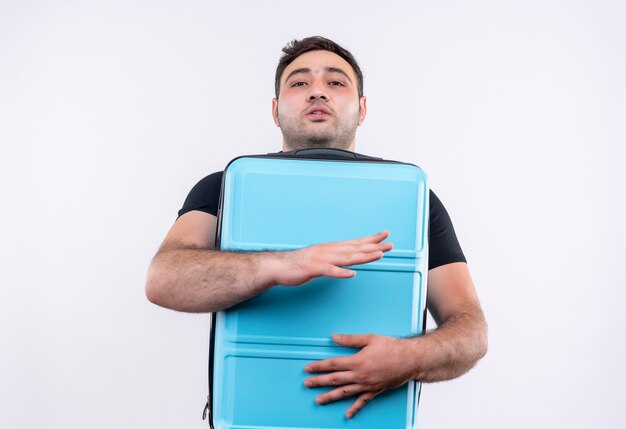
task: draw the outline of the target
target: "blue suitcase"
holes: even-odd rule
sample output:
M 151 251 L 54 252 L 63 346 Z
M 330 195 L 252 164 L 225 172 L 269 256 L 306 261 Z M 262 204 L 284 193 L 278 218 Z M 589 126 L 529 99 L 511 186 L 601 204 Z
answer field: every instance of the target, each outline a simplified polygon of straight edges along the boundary
M 358 274 L 350 279 L 318 278 L 302 286 L 292 287 L 278 286 L 238 305 L 212 315 L 209 360 L 209 396 L 205 410 L 212 428 L 228 429 L 276 428 L 375 429 L 414 428 L 421 384 L 415 381 L 378 395 L 350 420 L 343 415 L 357 397 L 352 397 L 324 405 L 315 404 L 315 398 L 332 387 L 305 388 L 304 380 L 312 376 L 304 371 L 304 366 L 313 361 L 355 353 L 359 350 L 338 346 L 331 339 L 331 333 L 361 334 L 366 333 L 403 337 L 423 334 L 425 327 L 425 306 L 427 277 L 429 194 L 426 175 L 418 166 L 332 149 L 308 149 L 297 151 L 238 157 L 230 162 L 224 171 L 218 218 L 216 248 L 225 251 L 288 251 L 319 243 L 359 238 L 387 229 L 394 248 L 377 261 L 352 267 Z

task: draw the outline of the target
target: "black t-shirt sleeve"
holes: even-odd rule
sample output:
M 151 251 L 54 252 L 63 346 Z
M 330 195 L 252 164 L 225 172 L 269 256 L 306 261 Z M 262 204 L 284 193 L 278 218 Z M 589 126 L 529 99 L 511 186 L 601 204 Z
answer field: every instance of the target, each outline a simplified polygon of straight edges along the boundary
M 431 189 L 430 194 L 430 201 L 429 250 L 429 269 L 455 262 L 467 262 L 458 241 L 450 217 L 442 203 Z M 192 210 L 199 210 L 217 216 L 223 172 L 219 171 L 211 174 L 203 178 L 192 188 L 178 213 L 178 217 Z
M 198 210 L 217 216 L 218 210 L 219 200 L 221 189 L 221 184 L 223 172 L 221 171 L 210 174 L 202 179 L 192 188 L 184 202 L 183 206 L 178 212 L 178 217 L 192 210 Z
M 439 266 L 455 262 L 467 262 L 456 236 L 450 217 L 442 203 L 432 190 L 430 190 L 430 205 L 429 246 L 429 270 Z

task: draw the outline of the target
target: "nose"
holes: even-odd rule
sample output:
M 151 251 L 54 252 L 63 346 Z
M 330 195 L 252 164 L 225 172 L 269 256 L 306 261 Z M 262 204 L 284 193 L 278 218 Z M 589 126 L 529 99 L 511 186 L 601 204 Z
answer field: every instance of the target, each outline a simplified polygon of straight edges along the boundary
M 310 88 L 309 98 L 308 96 L 309 101 L 313 101 L 317 99 L 321 99 L 325 101 L 328 101 L 328 96 L 324 88 L 323 84 L 318 81 L 318 82 L 313 83 Z
M 328 99 L 326 95 L 322 93 L 311 93 L 309 97 L 309 101 L 312 101 L 319 98 L 325 101 L 328 101 Z

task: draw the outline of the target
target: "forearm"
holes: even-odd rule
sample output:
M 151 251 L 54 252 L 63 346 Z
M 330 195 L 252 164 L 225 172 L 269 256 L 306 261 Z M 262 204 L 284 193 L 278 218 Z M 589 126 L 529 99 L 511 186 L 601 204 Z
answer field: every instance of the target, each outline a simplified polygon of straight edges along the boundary
M 146 290 L 149 300 L 158 305 L 171 309 L 188 312 L 216 312 L 230 307 L 259 294 L 275 285 L 272 269 L 276 259 L 280 257 L 279 252 L 266 252 L 244 253 L 224 252 L 193 248 L 161 250 L 154 258 L 149 269 Z
M 385 231 L 373 235 L 357 239 L 318 244 L 292 251 L 243 253 L 225 252 L 177 246 L 161 248 L 150 265 L 146 287 L 146 295 L 151 302 L 164 307 L 187 312 L 213 312 L 225 309 L 253 297 L 278 284 L 286 286 L 300 286 L 315 278 L 323 276 L 335 278 L 351 278 L 356 272 L 342 267 L 367 263 L 380 259 L 384 252 L 391 250 L 392 243 L 381 243 L 389 234 Z
M 460 312 L 450 317 L 436 329 L 422 336 L 406 339 L 411 359 L 414 365 L 413 378 L 424 382 L 432 382 L 453 379 L 465 373 L 475 365 L 477 361 L 485 355 L 487 350 L 487 326 L 482 312 L 479 308 L 470 311 Z

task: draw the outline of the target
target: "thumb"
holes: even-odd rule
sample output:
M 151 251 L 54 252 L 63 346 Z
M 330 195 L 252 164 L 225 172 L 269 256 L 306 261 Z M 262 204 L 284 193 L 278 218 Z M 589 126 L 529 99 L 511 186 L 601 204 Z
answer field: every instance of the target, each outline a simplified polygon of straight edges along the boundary
M 333 334 L 332 338 L 334 342 L 340 345 L 356 348 L 360 348 L 364 347 L 369 344 L 371 338 L 371 334 Z

